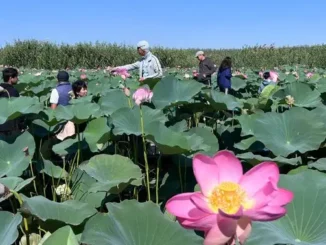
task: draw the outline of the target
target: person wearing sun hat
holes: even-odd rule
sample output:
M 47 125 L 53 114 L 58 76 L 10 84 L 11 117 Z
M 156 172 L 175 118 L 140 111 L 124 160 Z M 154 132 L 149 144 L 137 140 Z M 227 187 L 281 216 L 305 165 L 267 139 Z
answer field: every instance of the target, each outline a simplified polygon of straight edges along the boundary
M 132 64 L 130 64 L 118 67 L 111 69 L 111 72 L 113 72 L 120 69 L 121 70 L 125 69 L 126 70 L 132 70 L 139 69 L 139 81 L 141 82 L 149 78 L 161 78 L 163 75 L 163 73 L 161 65 L 158 59 L 150 50 L 150 46 L 148 42 L 144 40 L 137 43 L 137 51 L 140 56 L 142 56 L 140 60 Z
M 210 86 L 211 84 L 211 78 L 212 74 L 216 72 L 217 69 L 215 64 L 212 62 L 210 58 L 206 57 L 204 52 L 203 51 L 200 51 L 196 52 L 195 57 L 196 58 L 199 60 L 199 71 L 193 71 L 193 77 L 198 81 L 206 85 Z

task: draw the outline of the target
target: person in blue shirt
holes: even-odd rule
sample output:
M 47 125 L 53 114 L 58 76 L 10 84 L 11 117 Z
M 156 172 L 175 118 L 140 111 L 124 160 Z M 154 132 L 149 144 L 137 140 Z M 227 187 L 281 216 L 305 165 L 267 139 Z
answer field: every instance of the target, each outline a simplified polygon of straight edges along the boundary
M 271 78 L 270 72 L 264 72 L 263 76 L 263 80 L 264 79 L 259 88 L 258 91 L 259 95 L 262 92 L 265 87 L 271 84 L 276 84 Z
M 232 74 L 231 70 L 232 66 L 232 61 L 230 57 L 226 57 L 221 63 L 221 64 L 218 70 L 217 80 L 217 84 L 221 92 L 228 94 L 230 91 L 231 93 L 231 82 Z

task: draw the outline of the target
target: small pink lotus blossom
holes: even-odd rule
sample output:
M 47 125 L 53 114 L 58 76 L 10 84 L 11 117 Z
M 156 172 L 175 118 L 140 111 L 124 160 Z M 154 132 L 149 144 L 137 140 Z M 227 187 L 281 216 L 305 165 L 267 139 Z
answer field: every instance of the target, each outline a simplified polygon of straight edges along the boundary
M 118 69 L 114 70 L 113 75 L 118 75 L 123 76 L 127 78 L 131 76 L 126 69 L 122 68 L 116 68 Z
M 263 77 L 263 72 L 261 71 L 260 70 L 259 75 L 262 79 Z
M 153 93 L 149 88 L 145 87 L 140 87 L 142 88 L 137 89 L 133 95 L 133 99 L 134 99 L 136 104 L 139 105 L 144 102 L 150 102 L 152 97 L 153 97 Z
M 311 72 L 310 72 L 306 74 L 306 76 L 308 79 L 312 77 L 314 74 Z
M 235 76 L 240 76 L 246 79 L 247 79 L 247 75 L 244 74 L 238 71 L 236 71 L 235 74 Z
M 130 96 L 130 89 L 126 87 L 124 87 L 123 90 L 124 94 L 128 97 Z
M 204 245 L 216 245 L 233 244 L 236 236 L 242 245 L 248 237 L 251 231 L 251 221 L 272 221 L 283 217 L 287 211 L 284 207 L 293 200 L 293 193 L 277 186 L 280 177 L 278 165 L 273 162 L 264 162 L 252 168 L 251 170 L 244 174 L 241 162 L 235 156 L 231 151 L 224 150 L 219 152 L 212 158 L 202 154 L 195 155 L 193 162 L 193 171 L 201 191 L 192 193 L 185 193 L 177 195 L 168 200 L 166 207 L 169 212 L 177 217 L 177 219 L 184 228 L 205 231 L 205 238 Z
M 276 83 L 278 80 L 278 73 L 274 71 L 270 71 L 270 77 L 272 81 Z
M 81 80 L 86 80 L 87 79 L 87 75 L 85 74 L 81 74 L 80 77 Z

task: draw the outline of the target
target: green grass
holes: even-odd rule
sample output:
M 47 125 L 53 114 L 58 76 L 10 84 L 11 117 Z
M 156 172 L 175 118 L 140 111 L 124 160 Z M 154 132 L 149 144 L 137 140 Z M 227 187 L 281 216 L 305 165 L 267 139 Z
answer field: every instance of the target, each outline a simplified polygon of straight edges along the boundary
M 49 43 L 35 40 L 28 40 L 24 41 L 17 41 L 0 49 L 0 64 L 22 67 L 52 69 L 69 68 L 78 68 L 76 67 L 91 68 L 122 65 L 136 61 L 139 57 L 134 47 L 116 44 L 102 43 L 79 43 L 74 45 Z M 242 49 L 210 49 L 204 50 L 209 57 L 218 65 L 225 56 L 232 56 L 235 67 L 258 68 L 268 68 L 285 64 L 292 65 L 300 64 L 310 67 L 315 67 L 326 68 L 326 45 L 316 45 L 314 46 L 304 46 L 276 48 L 269 46 L 264 46 L 246 47 Z M 175 49 L 159 47 L 154 47 L 152 51 L 157 55 L 164 67 L 173 67 L 180 66 L 185 68 L 197 66 L 198 62 L 194 57 L 195 52 L 199 49 Z

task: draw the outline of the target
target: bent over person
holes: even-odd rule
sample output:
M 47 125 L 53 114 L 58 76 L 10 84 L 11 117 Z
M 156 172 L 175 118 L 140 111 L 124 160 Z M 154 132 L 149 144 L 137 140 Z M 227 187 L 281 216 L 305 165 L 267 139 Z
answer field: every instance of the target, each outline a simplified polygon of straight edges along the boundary
M 116 71 L 120 69 L 132 70 L 139 69 L 139 80 L 140 82 L 146 80 L 144 79 L 153 78 L 161 78 L 163 75 L 163 73 L 161 65 L 158 59 L 149 49 L 149 43 L 146 41 L 141 41 L 137 44 L 137 48 L 138 54 L 143 57 L 138 61 L 132 64 L 130 64 L 118 67 L 113 68 L 111 71 L 112 72 Z
M 206 85 L 211 85 L 211 78 L 212 74 L 216 72 L 217 68 L 215 64 L 207 57 L 205 55 L 203 51 L 198 51 L 195 56 L 199 61 L 199 72 L 194 71 L 193 73 L 193 77 L 198 81 Z

